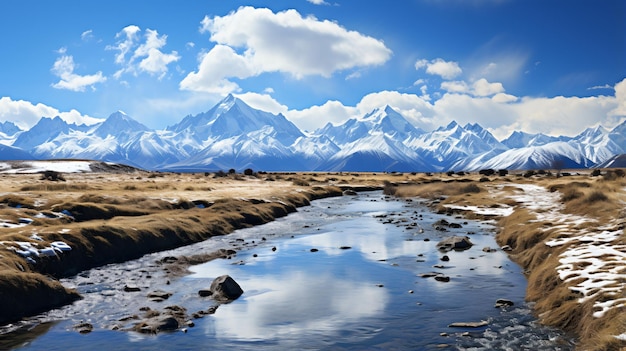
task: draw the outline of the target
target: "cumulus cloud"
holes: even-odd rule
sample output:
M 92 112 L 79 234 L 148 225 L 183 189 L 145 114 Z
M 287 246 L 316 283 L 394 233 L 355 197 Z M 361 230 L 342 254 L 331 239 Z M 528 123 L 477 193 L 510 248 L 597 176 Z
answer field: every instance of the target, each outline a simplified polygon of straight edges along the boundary
M 481 78 L 470 85 L 464 81 L 445 81 L 441 83 L 441 89 L 446 91 L 450 93 L 463 93 L 481 97 L 492 96 L 497 94 L 504 93 L 505 90 L 502 83 L 497 82 L 493 83 L 489 82 L 484 78 Z
M 323 126 L 328 123 L 339 124 L 351 118 L 359 116 L 358 109 L 355 107 L 344 106 L 340 101 L 330 100 L 321 105 L 312 106 L 306 109 L 300 110 L 291 110 L 286 113 L 286 116 L 295 124 L 300 128 L 304 130 L 312 131 Z
M 611 112 L 611 116 L 626 117 L 626 79 L 623 80 L 616 84 L 614 88 L 616 100 L 617 100 L 617 106 Z
M 236 86 L 223 81 L 234 77 L 243 79 L 267 72 L 280 72 L 289 74 L 298 79 L 308 75 L 330 76 L 335 72 L 348 69 L 384 64 L 391 57 L 391 50 L 386 47 L 382 41 L 356 32 L 347 30 L 336 23 L 327 20 L 321 21 L 311 16 L 303 17 L 295 10 L 288 10 L 276 13 L 264 8 L 241 7 L 225 16 L 206 17 L 202 20 L 200 29 L 201 33 L 210 33 L 210 40 L 217 44 L 210 52 L 217 50 L 222 54 L 226 53 L 225 47 L 230 48 L 227 57 L 220 55 L 204 55 L 196 72 L 192 72 L 181 83 L 181 89 L 199 91 L 210 91 L 221 90 L 226 87 L 236 90 Z M 220 79 L 214 82 L 215 72 L 213 65 L 221 66 Z M 229 60 L 225 61 L 216 61 L 217 57 Z
M 273 98 L 268 94 L 262 94 L 249 92 L 242 94 L 236 94 L 236 96 L 245 102 L 253 108 L 272 113 L 277 114 L 281 113 L 284 114 L 288 112 L 288 106 L 281 104 Z
M 169 53 L 164 53 L 161 49 L 166 45 L 167 39 L 167 35 L 159 35 L 156 30 L 148 29 L 145 32 L 143 44 L 139 35 L 142 30 L 137 26 L 133 25 L 129 25 L 120 32 L 116 34 L 117 42 L 115 46 L 107 46 L 108 50 L 119 51 L 115 56 L 115 62 L 123 67 L 113 75 L 118 79 L 125 73 L 130 73 L 136 75 L 143 72 L 152 75 L 156 75 L 161 80 L 168 71 L 168 64 L 178 61 L 180 57 L 176 50 Z
M 418 60 L 415 64 L 415 68 L 418 70 L 425 68 L 427 73 L 433 75 L 437 75 L 445 79 L 449 80 L 454 78 L 461 74 L 462 70 L 457 62 L 451 61 L 446 61 L 440 58 L 429 61 L 424 59 Z
M 479 80 L 470 85 L 464 82 L 449 82 L 457 85 L 460 92 L 444 94 L 441 98 L 433 102 L 416 95 L 390 91 L 382 91 L 366 95 L 354 106 L 346 106 L 337 101 L 329 101 L 322 105 L 298 111 L 290 110 L 284 114 L 297 125 L 303 129 L 314 130 L 321 127 L 328 122 L 339 124 L 350 118 L 361 117 L 374 109 L 389 105 L 402 114 L 416 126 L 428 131 L 447 124 L 454 120 L 463 125 L 467 123 L 478 123 L 492 132 L 496 138 L 501 140 L 507 137 L 515 130 L 520 130 L 530 133 L 543 133 L 556 136 L 560 135 L 575 136 L 588 127 L 599 124 L 611 129 L 626 118 L 626 79 L 615 85 L 615 96 L 569 97 L 562 96 L 537 98 L 533 97 L 518 97 L 504 93 L 504 89 L 501 85 Z
M 41 117 L 54 117 L 59 116 L 68 123 L 85 124 L 91 125 L 92 124 L 101 122 L 103 120 L 84 115 L 73 109 L 69 111 L 62 112 L 57 109 L 41 103 L 34 104 L 31 102 L 23 100 L 13 100 L 9 97 L 0 97 L 0 121 L 10 121 L 18 125 L 21 129 L 26 130 L 30 128 L 38 122 Z
M 72 55 L 66 55 L 66 49 L 62 49 L 58 51 L 62 54 L 54 63 L 51 72 L 61 79 L 56 83 L 52 84 L 52 87 L 59 89 L 63 89 L 78 92 L 83 92 L 88 86 L 95 90 L 94 84 L 105 82 L 107 77 L 104 77 L 101 71 L 91 75 L 79 75 L 74 72 L 76 66 Z

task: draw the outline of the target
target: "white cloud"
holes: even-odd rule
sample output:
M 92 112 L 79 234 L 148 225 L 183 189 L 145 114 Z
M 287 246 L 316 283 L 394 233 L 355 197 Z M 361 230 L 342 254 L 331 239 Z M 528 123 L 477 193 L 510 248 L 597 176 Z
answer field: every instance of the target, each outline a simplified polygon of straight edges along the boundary
M 241 7 L 225 16 L 205 17 L 201 23 L 200 31 L 211 33 L 210 40 L 218 44 L 211 51 L 218 49 L 224 51 L 224 47 L 229 47 L 229 61 L 213 61 L 216 56 L 206 55 L 200 65 L 197 72 L 193 72 L 181 82 L 181 89 L 205 91 L 214 90 L 211 79 L 215 74 L 210 66 L 218 65 L 222 68 L 217 88 L 229 86 L 223 79 L 235 77 L 246 78 L 259 75 L 265 72 L 280 72 L 289 74 L 298 79 L 308 75 L 319 75 L 327 77 L 338 71 L 383 64 L 391 57 L 391 51 L 381 41 L 354 31 L 349 31 L 334 22 L 325 20 L 321 21 L 312 16 L 302 17 L 295 9 L 274 13 L 268 9 L 248 7 Z M 241 76 L 242 67 L 246 68 L 247 76 Z M 231 87 L 236 88 L 232 82 Z M 186 79 L 193 76 L 191 80 Z
M 476 96 L 491 96 L 500 93 L 504 93 L 504 88 L 502 83 L 489 83 L 485 78 L 481 78 L 473 83 L 472 88 L 472 94 Z
M 357 108 L 343 105 L 341 102 L 335 100 L 331 101 L 330 100 L 319 106 L 312 106 L 306 109 L 300 110 L 290 110 L 285 115 L 295 124 L 300 128 L 304 130 L 312 131 L 329 123 L 337 124 L 342 123 L 351 118 L 356 117 L 359 115 Z
M 451 61 L 446 61 L 440 58 L 429 61 L 424 59 L 416 61 L 415 66 L 416 70 L 426 68 L 426 73 L 433 75 L 438 75 L 445 79 L 449 80 L 454 78 L 461 74 L 462 70 L 459 66 L 457 62 Z
M 606 89 L 613 89 L 613 86 L 608 85 L 610 84 L 606 84 L 604 85 L 593 86 L 588 88 L 587 89 L 587 90 L 591 90 Z
M 118 64 L 124 64 L 126 60 L 126 56 L 138 40 L 138 34 L 141 30 L 138 26 L 134 25 L 129 25 L 120 32 L 116 34 L 116 38 L 124 38 L 118 41 L 116 46 L 107 46 L 106 49 L 109 50 L 115 50 L 120 51 L 115 56 L 115 62 Z
M 144 36 L 145 40 L 141 45 L 139 35 L 141 29 L 137 26 L 131 25 L 124 28 L 121 32 L 117 33 L 116 38 L 123 38 L 114 46 L 108 46 L 107 49 L 119 51 L 115 56 L 115 62 L 123 66 L 114 75 L 118 80 L 122 74 L 129 73 L 136 75 L 142 71 L 151 75 L 157 75 L 159 79 L 162 79 L 168 71 L 168 65 L 179 60 L 180 56 L 175 50 L 170 53 L 164 53 L 161 49 L 166 45 L 167 39 L 167 35 L 159 35 L 157 30 L 147 29 Z M 129 59 L 125 57 L 132 52 Z
M 462 81 L 445 81 L 440 84 L 441 89 L 451 93 L 468 93 L 470 92 L 470 88 L 466 82 Z
M 242 94 L 236 94 L 236 96 L 245 102 L 253 108 L 277 114 L 281 113 L 284 114 L 288 112 L 288 107 L 282 104 L 281 104 L 269 95 L 267 94 L 261 94 L 249 92 Z
M 89 29 L 91 30 L 84 31 L 81 35 L 81 39 L 84 41 L 88 41 L 92 39 L 93 39 L 93 30 Z
M 321 0 L 306 0 L 309 2 L 316 5 L 328 5 L 329 3 L 325 2 L 327 1 Z
M 617 100 L 617 106 L 609 113 L 613 116 L 626 117 L 626 79 L 625 79 L 616 84 L 614 88 L 616 100 Z
M 504 93 L 505 90 L 502 84 L 498 82 L 492 83 L 488 82 L 486 79 L 482 78 L 469 85 L 466 81 L 445 81 L 441 83 L 440 88 L 450 93 L 458 93 L 469 94 L 480 97 L 492 96 L 497 94 Z
M 190 72 L 180 83 L 180 89 L 185 90 L 223 94 L 238 91 L 239 87 L 237 84 L 226 79 L 228 77 L 246 78 L 254 75 L 254 69 L 245 58 L 237 54 L 231 47 L 223 45 L 216 45 L 207 53 L 202 56 L 199 65 L 198 72 Z
M 41 117 L 52 117 L 59 116 L 68 123 L 87 124 L 89 125 L 100 122 L 103 120 L 84 115 L 73 109 L 69 111 L 62 112 L 55 108 L 40 103 L 34 104 L 28 101 L 22 100 L 13 100 L 9 97 L 0 97 L 0 121 L 9 121 L 13 122 L 21 128 L 25 130 L 29 129 L 37 123 Z
M 64 54 L 56 60 L 51 70 L 53 74 L 60 78 L 59 82 L 52 84 L 52 87 L 59 89 L 64 89 L 79 92 L 84 92 L 86 87 L 90 87 L 95 90 L 94 85 L 106 81 L 106 77 L 99 71 L 95 74 L 89 75 L 79 75 L 74 73 L 76 66 L 73 59 L 73 56 L 69 55 L 65 55 L 66 50 L 63 48 L 58 52 Z

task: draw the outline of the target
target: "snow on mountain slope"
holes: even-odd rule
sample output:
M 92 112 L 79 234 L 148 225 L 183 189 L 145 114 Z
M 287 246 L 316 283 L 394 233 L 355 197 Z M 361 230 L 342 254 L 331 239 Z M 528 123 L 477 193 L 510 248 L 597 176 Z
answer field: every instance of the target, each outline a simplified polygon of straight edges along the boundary
M 248 168 L 271 171 L 447 171 L 476 170 L 485 168 L 508 169 L 550 168 L 556 165 L 567 167 L 585 167 L 609 159 L 614 155 L 626 153 L 626 121 L 610 131 L 601 127 L 590 128 L 575 137 L 557 137 L 516 132 L 500 143 L 488 130 L 477 124 L 460 125 L 454 121 L 429 133 L 415 127 L 399 113 L 389 106 L 378 108 L 360 117 L 351 119 L 337 126 L 329 124 L 309 135 L 303 133 L 281 114 L 277 115 L 255 109 L 231 94 L 208 111 L 194 116 L 188 115 L 179 123 L 164 130 L 154 131 L 118 110 L 101 123 L 92 126 L 69 124 L 58 118 L 43 118 L 28 131 L 17 131 L 14 124 L 0 123 L 0 145 L 12 144 L 15 148 L 0 148 L 0 158 L 23 157 L 92 159 L 126 164 L 151 170 L 208 171 Z
M 522 131 L 514 131 L 510 136 L 502 141 L 502 144 L 512 149 L 515 148 L 520 148 L 534 146 L 541 146 L 550 143 L 558 141 L 568 141 L 572 138 L 561 136 L 559 137 L 549 136 L 541 133 L 533 134 L 526 133 Z
M 315 132 L 316 135 L 324 135 L 331 139 L 336 145 L 345 145 L 366 137 L 370 134 L 375 133 L 383 133 L 397 140 L 402 141 L 411 137 L 416 137 L 425 133 L 424 131 L 414 126 L 410 123 L 399 113 L 389 106 L 382 108 L 376 109 L 360 118 L 352 118 L 340 125 L 336 126 L 330 123 Z
M 626 168 L 626 154 L 617 154 L 601 163 L 597 164 L 592 167 L 596 168 Z
M 434 168 L 440 171 L 450 170 L 452 166 L 459 162 L 459 160 L 470 158 L 488 153 L 495 155 L 508 149 L 502 144 L 490 133 L 477 124 L 468 124 L 464 127 L 460 126 L 457 122 L 453 121 L 446 126 L 407 141 L 406 145 L 423 157 Z
M 304 135 L 293 123 L 288 120 L 281 114 L 276 115 L 266 112 L 254 109 L 241 100 L 229 94 L 227 97 L 206 113 L 202 113 L 195 116 L 190 115 L 184 118 L 180 123 L 170 127 L 167 129 L 178 133 L 186 131 L 193 131 L 193 137 L 200 143 L 206 142 L 210 140 L 223 139 L 246 134 L 255 131 L 260 130 L 266 126 L 273 127 L 273 136 L 284 145 L 290 145 L 299 137 Z
M 587 129 L 570 141 L 573 146 L 579 149 L 582 154 L 593 162 L 598 163 L 606 160 L 617 154 L 626 153 L 626 135 L 610 131 L 601 126 L 595 126 L 597 127 Z
M 109 136 L 113 136 L 117 138 L 127 138 L 128 135 L 138 133 L 150 131 L 149 128 L 133 119 L 121 111 L 117 111 L 109 116 L 106 120 L 98 125 L 94 131 L 93 134 L 105 140 Z
M 274 137 L 275 133 L 272 126 L 265 126 L 259 130 L 248 133 L 244 135 L 234 136 L 213 141 L 209 146 L 182 162 L 175 163 L 164 168 L 170 170 L 192 169 L 227 170 L 232 168 L 241 171 L 247 168 L 251 168 L 256 170 L 275 171 L 302 170 L 304 166 L 298 156 L 294 154 L 290 148 L 284 145 Z
M 592 163 L 586 158 L 575 148 L 567 142 L 560 141 L 544 145 L 507 150 L 483 162 L 474 162 L 468 165 L 467 171 L 475 171 L 486 168 L 497 169 L 522 170 L 530 169 L 579 168 L 589 167 Z
M 20 148 L 24 150 L 30 150 L 45 142 L 49 141 L 62 134 L 68 134 L 71 130 L 84 131 L 90 127 L 82 125 L 68 124 L 58 116 L 53 118 L 42 117 L 35 126 L 34 125 L 31 129 L 20 134 L 15 141 L 12 146 Z
M 424 162 L 418 154 L 399 141 L 392 138 L 387 134 L 381 132 L 374 133 L 345 145 L 325 163 L 321 165 L 319 170 L 330 170 L 335 171 L 339 169 L 343 169 L 347 171 L 366 171 L 370 168 L 374 168 L 384 171 L 414 171 L 417 169 L 424 171 L 431 171 L 435 169 Z
M 301 158 L 306 170 L 314 170 L 321 166 L 322 163 L 327 160 L 342 149 L 324 135 L 317 135 L 315 136 L 304 136 L 297 139 L 291 147 L 292 152 Z

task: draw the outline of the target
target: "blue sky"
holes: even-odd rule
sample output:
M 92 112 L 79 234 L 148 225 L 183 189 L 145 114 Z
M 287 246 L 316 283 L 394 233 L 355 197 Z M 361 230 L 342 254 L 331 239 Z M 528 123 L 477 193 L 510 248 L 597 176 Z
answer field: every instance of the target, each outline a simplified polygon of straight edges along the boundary
M 87 1 L 5 0 L 0 3 L 0 49 L 0 121 L 14 121 L 23 128 L 31 127 L 42 116 L 60 116 L 69 122 L 92 123 L 120 109 L 151 128 L 161 129 L 179 122 L 184 116 L 206 111 L 230 92 L 257 108 L 283 114 L 303 129 L 312 130 L 329 122 L 338 123 L 389 103 L 422 129 L 430 130 L 455 120 L 461 123 L 480 123 L 501 139 L 514 130 L 572 136 L 597 123 L 610 128 L 626 119 L 626 3 L 620 0 L 581 1 L 527 0 L 467 0 L 337 1 L 328 0 L 250 1 L 161 1 Z

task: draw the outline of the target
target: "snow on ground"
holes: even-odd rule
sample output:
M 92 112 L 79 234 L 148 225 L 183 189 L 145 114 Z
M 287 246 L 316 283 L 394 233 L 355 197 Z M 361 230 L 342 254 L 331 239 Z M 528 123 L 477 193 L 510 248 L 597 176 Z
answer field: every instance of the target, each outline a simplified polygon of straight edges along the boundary
M 63 241 L 56 241 L 46 245 L 40 242 L 44 240 L 35 233 L 33 233 L 30 238 L 34 241 L 0 241 L 0 247 L 3 247 L 7 250 L 12 251 L 25 258 L 30 264 L 35 264 L 40 257 L 51 256 L 57 256 L 67 251 L 71 251 L 71 247 Z
M 554 225 L 543 230 L 556 229 L 559 233 L 559 238 L 546 242 L 548 246 L 553 247 L 567 245 L 566 249 L 559 257 L 560 266 L 556 267 L 560 278 L 567 283 L 579 281 L 576 285 L 570 286 L 570 290 L 580 293 L 582 297 L 578 301 L 582 303 L 600 294 L 606 296 L 594 303 L 594 317 L 601 318 L 610 308 L 626 307 L 626 298 L 622 297 L 626 289 L 626 271 L 623 266 L 626 261 L 626 245 L 618 243 L 623 230 L 609 230 L 610 227 L 594 227 L 581 228 L 580 225 L 597 221 L 588 217 L 562 213 L 563 206 L 560 201 L 558 192 L 551 193 L 541 186 L 526 184 L 518 184 L 517 187 L 525 191 L 521 194 L 510 196 L 535 214 L 538 221 L 552 223 Z M 614 295 L 614 299 L 607 298 Z
M 70 173 L 91 172 L 90 165 L 93 161 L 79 161 L 70 160 L 66 161 L 21 161 L 17 163 L 0 162 L 0 173 L 36 173 L 46 171 L 46 170 L 64 173 Z
M 498 187 L 498 191 L 506 186 L 510 186 L 520 189 L 515 194 L 499 193 L 498 196 L 506 196 L 516 201 L 536 216 L 536 221 L 551 224 L 543 229 L 557 231 L 559 237 L 544 243 L 551 247 L 564 246 L 565 250 L 559 257 L 560 264 L 557 268 L 557 275 L 566 283 L 570 283 L 569 289 L 581 294 L 580 304 L 601 294 L 604 295 L 594 303 L 594 318 L 601 318 L 611 309 L 615 308 L 626 307 L 626 270 L 624 264 L 626 260 L 626 245 L 621 238 L 624 229 L 615 229 L 615 225 L 598 226 L 597 220 L 588 217 L 563 213 L 563 209 L 558 192 L 551 193 L 543 187 L 530 184 L 506 184 Z M 468 206 L 449 206 L 447 207 L 470 210 L 481 214 L 507 216 L 513 212 L 513 208 L 488 208 Z M 626 340 L 626 332 L 615 337 Z
M 509 206 L 494 208 L 488 207 L 490 208 L 481 207 L 477 206 L 461 205 L 445 205 L 447 208 L 473 212 L 480 215 L 489 216 L 497 216 L 506 217 L 513 213 L 514 209 Z

